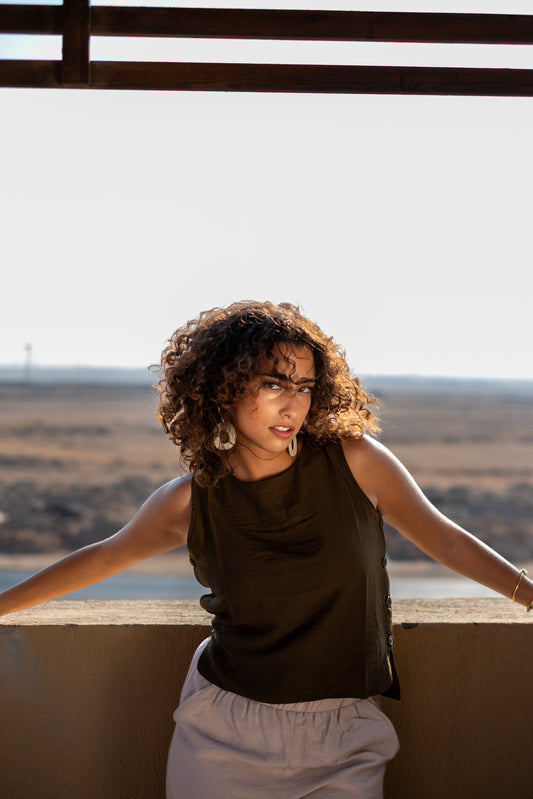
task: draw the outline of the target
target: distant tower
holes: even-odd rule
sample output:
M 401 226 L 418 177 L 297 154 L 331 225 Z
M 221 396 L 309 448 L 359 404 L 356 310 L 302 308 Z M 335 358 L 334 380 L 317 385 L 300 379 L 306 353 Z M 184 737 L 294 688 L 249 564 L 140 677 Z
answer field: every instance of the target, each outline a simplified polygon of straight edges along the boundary
M 32 353 L 33 347 L 31 343 L 26 343 L 24 348 L 26 352 L 26 356 L 24 372 L 26 381 L 30 382 L 31 378 L 32 366 Z

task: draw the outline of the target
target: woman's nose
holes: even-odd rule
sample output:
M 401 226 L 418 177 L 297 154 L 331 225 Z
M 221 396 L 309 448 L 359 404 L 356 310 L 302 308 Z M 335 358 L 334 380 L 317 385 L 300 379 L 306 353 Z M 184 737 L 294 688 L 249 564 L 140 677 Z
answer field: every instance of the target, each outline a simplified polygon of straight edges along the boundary
M 293 388 L 285 388 L 283 391 L 282 406 L 282 410 L 285 410 L 291 412 L 295 410 L 297 406 L 298 394 L 298 390 Z

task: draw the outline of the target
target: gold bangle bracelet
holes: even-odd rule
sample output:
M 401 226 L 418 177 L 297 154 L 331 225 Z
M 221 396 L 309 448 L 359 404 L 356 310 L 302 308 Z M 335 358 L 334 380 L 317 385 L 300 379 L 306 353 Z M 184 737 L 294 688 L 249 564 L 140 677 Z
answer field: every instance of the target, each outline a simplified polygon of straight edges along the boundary
M 516 596 L 521 581 L 524 576 L 528 574 L 526 569 L 521 569 L 519 573 L 518 579 L 512 596 L 512 601 L 514 604 Z

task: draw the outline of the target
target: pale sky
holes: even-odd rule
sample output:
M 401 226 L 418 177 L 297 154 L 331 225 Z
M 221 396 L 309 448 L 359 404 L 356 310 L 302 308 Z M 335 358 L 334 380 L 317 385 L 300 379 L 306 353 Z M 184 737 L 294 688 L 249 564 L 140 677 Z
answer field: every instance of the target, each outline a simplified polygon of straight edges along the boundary
M 170 332 L 203 309 L 246 298 L 294 301 L 346 348 L 352 369 L 363 374 L 428 374 L 533 378 L 531 292 L 532 254 L 533 98 L 473 98 L 26 90 L 0 89 L 0 139 L 2 156 L 0 194 L 2 289 L 0 296 L 0 364 L 23 364 L 25 343 L 32 343 L 35 363 L 140 366 L 156 361 Z M 533 48 L 461 48 L 394 45 L 271 45 L 161 40 L 142 49 L 137 41 L 94 40 L 92 58 L 282 61 L 323 60 L 330 63 L 401 63 L 533 67 Z M 454 7 L 433 2 L 367 2 L 363 10 L 453 11 L 531 13 L 531 2 L 457 2 Z M 27 37 L 0 37 L 0 56 L 59 58 L 58 42 L 40 42 L 30 55 Z M 334 7 L 326 2 L 228 2 L 227 6 L 312 8 Z M 358 8 L 354 3 L 337 2 L 335 8 Z M 225 3 L 188 3 L 184 5 L 221 6 Z

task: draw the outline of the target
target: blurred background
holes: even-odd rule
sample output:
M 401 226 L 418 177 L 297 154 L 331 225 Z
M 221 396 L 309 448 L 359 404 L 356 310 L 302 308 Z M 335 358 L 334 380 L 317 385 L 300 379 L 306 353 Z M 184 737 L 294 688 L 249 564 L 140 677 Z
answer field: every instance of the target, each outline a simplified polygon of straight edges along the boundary
M 533 558 L 531 457 L 533 372 L 529 276 L 533 263 L 530 242 L 533 106 L 531 98 L 418 97 L 0 90 L 2 167 L 0 206 L 3 281 L 0 298 L 0 544 L 2 573 L 35 568 L 45 559 L 109 534 L 122 525 L 155 487 L 180 471 L 179 461 L 154 420 L 155 398 L 148 366 L 155 361 L 172 331 L 203 309 L 245 298 L 295 302 L 346 348 L 351 367 L 382 400 L 383 440 L 402 458 L 436 505 L 520 565 Z M 93 59 L 235 60 L 533 67 L 532 47 L 318 44 L 210 42 L 94 39 L 91 46 Z M 528 3 L 473 2 L 445 8 L 434 0 L 405 4 L 368 1 L 366 10 L 440 11 L 529 13 Z M 393 575 L 410 580 L 407 591 L 426 591 L 413 581 L 428 574 L 429 565 L 393 532 L 387 532 Z M 0 36 L 1 58 L 60 58 L 60 39 Z M 175 578 L 190 577 L 185 557 L 152 568 Z M 227 6 L 288 7 L 287 3 L 245 2 Z M 468 592 L 473 587 L 448 581 L 441 590 Z M 292 2 L 290 8 L 320 8 L 324 3 Z M 339 2 L 338 9 L 358 8 L 353 3 Z M 431 574 L 434 591 L 440 572 Z

